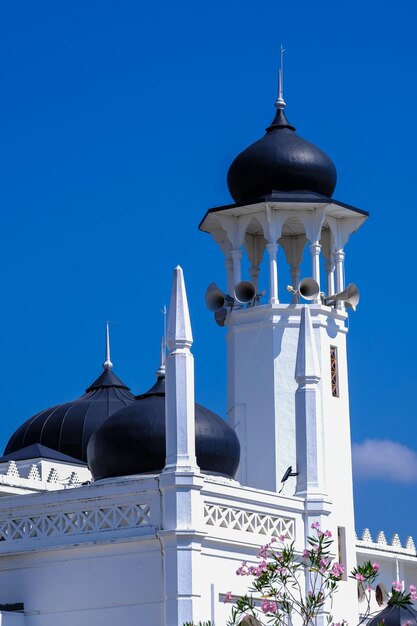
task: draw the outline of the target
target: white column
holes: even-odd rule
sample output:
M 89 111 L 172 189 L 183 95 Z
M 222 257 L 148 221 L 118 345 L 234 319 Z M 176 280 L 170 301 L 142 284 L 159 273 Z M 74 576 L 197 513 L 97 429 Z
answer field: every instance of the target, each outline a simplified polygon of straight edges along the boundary
M 336 270 L 336 292 L 338 293 L 344 290 L 344 285 L 345 281 L 344 274 L 344 266 L 345 254 L 343 249 L 335 251 L 334 255 Z
M 327 295 L 330 296 L 334 294 L 335 292 L 335 283 L 334 279 L 335 267 L 334 263 L 330 262 L 326 263 L 327 286 Z
M 278 243 L 268 243 L 266 246 L 268 252 L 269 258 L 269 267 L 270 289 L 270 304 L 279 303 L 278 294 L 278 282 L 277 261 Z
M 227 257 L 225 260 L 226 274 L 226 279 L 227 293 L 231 295 L 233 294 L 234 290 L 234 276 L 233 261 L 231 257 Z
M 233 264 L 234 281 L 233 292 L 229 295 L 233 295 L 234 289 L 237 283 L 241 282 L 241 265 L 242 251 L 239 249 L 234 249 L 230 251 Z
M 319 242 L 320 241 L 316 241 L 310 245 L 310 249 L 312 261 L 312 276 L 318 284 L 320 289 L 320 260 L 321 246 Z M 320 295 L 313 301 L 316 303 L 320 303 Z
M 249 269 L 249 273 L 256 290 L 256 292 L 258 292 L 259 282 L 259 273 L 260 269 L 258 264 L 257 266 L 251 266 Z
M 292 294 L 292 303 L 296 305 L 299 301 L 299 296 L 297 292 L 298 285 L 300 280 L 300 270 L 299 266 L 293 266 L 293 264 L 290 268 L 290 273 L 292 280 L 293 293 Z
M 298 384 L 295 400 L 296 434 L 297 482 L 296 495 L 307 499 L 311 496 L 316 497 L 325 493 L 324 478 L 324 461 L 323 424 L 319 385 L 321 377 L 317 350 L 312 323 L 308 306 L 303 306 L 301 312 L 300 327 L 296 361 L 295 379 Z
M 195 414 L 194 391 L 194 360 L 190 351 L 193 341 L 191 326 L 182 268 L 178 266 L 174 269 L 174 274 L 168 318 L 168 324 L 167 341 L 169 352 L 166 363 L 166 465 L 163 471 L 198 471 L 195 450 Z

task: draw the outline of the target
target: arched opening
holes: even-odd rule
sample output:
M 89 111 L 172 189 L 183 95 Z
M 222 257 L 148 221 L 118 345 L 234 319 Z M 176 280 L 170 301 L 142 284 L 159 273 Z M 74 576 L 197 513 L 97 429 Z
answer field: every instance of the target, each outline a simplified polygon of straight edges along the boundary
M 379 607 L 385 607 L 388 601 L 389 595 L 385 587 L 385 586 L 380 583 L 376 586 L 375 593 L 375 598 L 377 603 Z
M 264 236 L 263 228 L 260 223 L 256 218 L 252 218 L 246 230 L 244 242 L 244 247 L 247 254 L 246 262 L 244 259 L 242 270 L 243 270 L 242 276 L 247 276 L 250 281 L 254 283 L 257 292 L 267 290 L 268 284 L 268 280 L 265 269 L 265 264 L 262 262 L 264 255 L 267 242 Z
M 295 291 L 302 277 L 311 275 L 311 266 L 305 274 L 304 261 L 307 240 L 304 227 L 298 217 L 295 215 L 288 218 L 283 225 L 281 237 L 278 241 L 279 245 L 279 254 L 278 258 L 279 270 L 279 293 L 281 302 L 289 302 L 297 303 L 298 299 L 297 295 L 290 296 L 287 291 L 287 285 L 291 285 Z

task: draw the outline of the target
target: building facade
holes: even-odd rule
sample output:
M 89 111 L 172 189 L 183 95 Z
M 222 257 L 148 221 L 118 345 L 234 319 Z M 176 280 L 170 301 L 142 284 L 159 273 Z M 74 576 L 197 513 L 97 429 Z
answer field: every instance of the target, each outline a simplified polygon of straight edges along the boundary
M 156 383 L 148 392 L 135 397 L 113 371 L 108 334 L 102 374 L 79 399 L 41 412 L 28 420 L 10 437 L 0 464 L 0 624 L 22 626 L 176 626 L 210 619 L 217 626 L 225 624 L 231 611 L 226 596 L 237 597 L 247 591 L 247 579 L 235 575 L 242 561 L 254 562 L 260 547 L 275 536 L 295 543 L 296 553 L 302 555 L 313 522 L 333 532 L 334 556 L 346 569 L 332 611 L 335 621 L 357 624 L 362 604 L 356 582 L 347 576 L 356 564 L 369 559 L 381 562 L 381 583 L 372 608 L 376 611 L 386 603 L 393 579 L 411 582 L 417 578 L 416 550 L 411 537 L 403 547 L 396 535 L 389 544 L 382 532 L 374 541 L 367 530 L 358 541 L 355 533 L 351 459 L 348 371 L 346 351 L 347 319 L 359 300 L 355 285 L 345 286 L 345 245 L 366 220 L 367 213 L 333 198 L 337 170 L 327 155 L 297 134 L 284 114 L 285 103 L 280 90 L 274 119 L 263 138 L 239 154 L 229 169 L 228 184 L 234 203 L 208 210 L 199 228 L 212 236 L 225 258 L 226 292 L 211 284 L 206 298 L 218 324 L 227 327 L 227 422 L 194 402 L 193 338 L 182 269 L 175 268 L 168 319 L 167 350 L 164 342 Z M 278 285 L 285 275 L 277 263 L 278 247 L 284 250 L 291 280 L 285 301 L 280 301 Z M 259 272 L 267 273 L 269 290 L 259 294 Z M 249 265 L 248 276 L 242 276 L 242 267 Z

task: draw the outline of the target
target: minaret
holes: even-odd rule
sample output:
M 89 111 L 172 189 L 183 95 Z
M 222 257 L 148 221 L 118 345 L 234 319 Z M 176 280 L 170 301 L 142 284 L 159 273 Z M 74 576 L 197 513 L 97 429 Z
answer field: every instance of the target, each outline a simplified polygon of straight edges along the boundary
M 178 626 L 188 622 L 195 623 L 202 617 L 199 613 L 201 596 L 199 578 L 203 519 L 203 503 L 200 494 L 204 481 L 197 465 L 195 447 L 194 361 L 190 350 L 193 340 L 187 298 L 182 268 L 177 266 L 174 272 L 168 318 L 167 342 L 169 351 L 166 361 L 166 394 L 165 398 L 166 450 L 166 465 L 160 477 L 160 487 L 162 496 L 163 530 L 160 535 L 165 557 L 164 573 L 165 601 L 165 626 Z
M 224 282 L 231 297 L 239 280 L 252 279 L 257 290 L 267 289 L 267 296 L 244 306 L 226 301 L 227 355 L 228 373 L 227 412 L 229 422 L 239 435 L 242 451 L 237 479 L 244 485 L 276 492 L 280 491 L 282 477 L 291 465 L 297 476 L 290 477 L 283 485 L 283 494 L 304 499 L 307 535 L 311 519 L 323 522 L 339 540 L 339 553 L 347 572 L 354 566 L 355 550 L 347 359 L 346 354 L 347 312 L 343 298 L 326 306 L 323 290 L 328 297 L 345 289 L 345 247 L 350 237 L 366 219 L 368 213 L 333 198 L 337 175 L 333 162 L 323 151 L 300 137 L 286 118 L 281 65 L 275 117 L 264 136 L 237 156 L 228 171 L 228 186 L 235 203 L 208 210 L 200 225 L 202 231 L 210 233 L 225 255 L 226 277 Z M 311 266 L 307 272 L 318 285 L 308 301 L 302 300 L 298 292 L 300 268 Z M 353 612 L 356 606 L 355 586 L 347 583 Z M 278 248 L 283 250 L 288 266 L 278 266 Z M 249 267 L 249 276 L 242 275 L 243 266 Z M 248 259 L 244 266 L 240 261 L 246 252 Z M 343 616 L 353 623 L 356 617 Z M 291 294 L 284 289 L 289 282 Z
M 193 357 L 190 350 L 193 340 L 186 293 L 182 268 L 178 266 L 174 269 L 174 274 L 168 318 L 167 342 L 169 351 L 166 363 L 166 437 L 167 447 L 165 471 L 175 471 L 179 470 L 198 471 L 195 452 L 195 430 L 194 367 Z

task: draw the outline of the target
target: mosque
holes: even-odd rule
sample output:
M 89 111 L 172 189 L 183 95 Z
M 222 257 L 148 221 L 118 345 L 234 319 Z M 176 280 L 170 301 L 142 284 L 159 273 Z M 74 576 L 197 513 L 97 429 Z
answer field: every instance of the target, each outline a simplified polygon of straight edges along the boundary
M 403 546 L 397 535 L 389 542 L 382 533 L 373 539 L 367 530 L 358 540 L 354 524 L 346 338 L 350 311 L 357 305 L 359 296 L 355 285 L 345 285 L 345 248 L 351 236 L 366 222 L 367 212 L 333 198 L 337 170 L 328 155 L 300 136 L 286 117 L 281 78 L 274 118 L 263 137 L 239 154 L 228 169 L 227 181 L 233 203 L 207 210 L 198 228 L 211 236 L 224 256 L 227 293 L 212 283 L 205 297 L 217 323 L 227 329 L 227 421 L 195 402 L 192 322 L 189 315 L 184 275 L 180 267 L 174 268 L 167 333 L 154 386 L 136 397 L 112 369 L 108 328 L 103 371 L 78 399 L 44 410 L 24 422 L 10 437 L 0 461 L 0 626 L 176 626 L 210 620 L 217 626 L 224 626 L 231 612 L 225 597 L 237 597 L 247 591 L 247 580 L 235 575 L 242 561 L 253 562 L 260 547 L 276 535 L 295 542 L 297 554 L 302 554 L 313 522 L 333 532 L 335 555 L 346 569 L 332 611 L 335 621 L 357 625 L 362 603 L 356 582 L 347 576 L 356 564 L 369 559 L 380 562 L 380 581 L 372 601 L 376 612 L 386 605 L 392 580 L 417 581 L 417 552 L 411 537 Z M 283 248 L 291 277 L 287 301 L 279 301 L 278 282 L 284 274 L 277 262 L 278 247 Z M 269 291 L 258 292 L 259 271 L 268 274 Z M 302 280 L 300 268 L 311 268 Z M 248 260 L 248 277 L 242 274 Z

